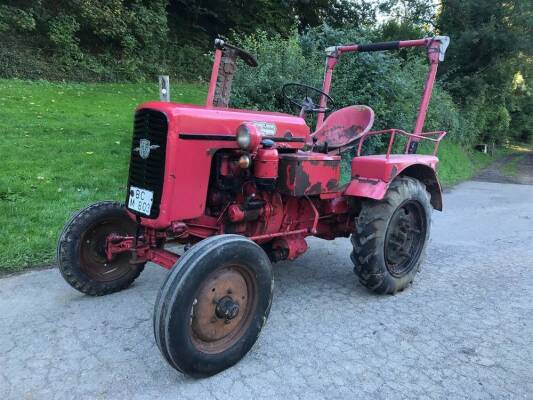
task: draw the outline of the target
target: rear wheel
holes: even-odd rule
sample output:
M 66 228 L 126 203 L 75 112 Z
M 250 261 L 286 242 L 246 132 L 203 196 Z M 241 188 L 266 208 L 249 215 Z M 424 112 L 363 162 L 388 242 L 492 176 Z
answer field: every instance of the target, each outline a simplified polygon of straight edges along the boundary
M 393 294 L 406 288 L 413 280 L 419 269 L 424 256 L 430 230 L 431 212 L 430 196 L 421 182 L 411 177 L 400 177 L 392 182 L 386 195 L 383 200 L 379 201 L 368 200 L 363 202 L 361 211 L 356 224 L 356 231 L 352 234 L 351 239 L 353 245 L 352 260 L 355 266 L 354 271 L 363 285 L 374 292 Z
M 64 227 L 58 243 L 57 252 L 57 260 L 61 274 L 72 287 L 85 294 L 97 296 L 108 294 L 122 290 L 131 285 L 143 270 L 145 264 L 130 264 L 130 253 L 117 254 L 110 262 L 106 256 L 106 239 L 111 234 L 124 235 L 134 235 L 137 225 L 129 218 L 123 205 L 117 202 L 105 201 L 93 204 L 75 214 Z
M 248 352 L 255 342 L 268 316 L 271 302 L 273 280 L 270 261 L 264 251 L 255 243 L 239 235 L 222 235 L 206 239 L 191 248 L 178 262 L 172 270 L 161 288 L 154 308 L 154 332 L 157 344 L 164 357 L 172 367 L 184 373 L 194 376 L 207 376 L 215 374 L 235 364 Z

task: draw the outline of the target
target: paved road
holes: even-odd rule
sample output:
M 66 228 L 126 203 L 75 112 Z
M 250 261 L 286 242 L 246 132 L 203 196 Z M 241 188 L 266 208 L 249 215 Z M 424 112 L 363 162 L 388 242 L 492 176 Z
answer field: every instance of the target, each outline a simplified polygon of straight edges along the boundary
M 195 380 L 184 377 L 166 365 L 154 343 L 151 319 L 154 299 L 166 272 L 151 266 L 130 290 L 101 298 L 90 298 L 77 293 L 64 283 L 56 270 L 37 271 L 0 280 L 0 399 L 256 399 L 269 398 L 295 399 L 344 398 L 350 399 L 453 398 L 533 398 L 533 186 L 466 181 L 445 195 L 445 214 L 435 213 L 432 238 L 427 261 L 413 287 L 395 296 L 378 296 L 370 294 L 356 282 L 348 259 L 349 245 L 347 240 L 328 242 L 312 240 L 310 251 L 296 262 L 278 264 L 275 268 L 276 285 L 271 317 L 255 347 L 237 366 L 209 379 Z

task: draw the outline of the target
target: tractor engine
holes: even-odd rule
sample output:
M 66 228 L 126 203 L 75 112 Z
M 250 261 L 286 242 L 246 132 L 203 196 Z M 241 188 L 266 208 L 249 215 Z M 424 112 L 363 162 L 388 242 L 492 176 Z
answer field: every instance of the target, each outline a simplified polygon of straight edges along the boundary
M 221 222 L 223 232 L 243 235 L 251 237 L 260 236 L 266 236 L 280 231 L 285 213 L 285 205 L 282 196 L 276 189 L 279 157 L 276 149 L 266 140 L 263 148 L 259 149 L 252 160 L 250 155 L 244 152 L 220 150 L 213 158 L 213 162 L 206 207 L 206 214 L 217 218 L 222 217 Z M 257 242 L 259 243 L 271 240 L 268 236 Z
M 346 204 L 336 204 L 335 200 L 321 200 L 316 196 L 311 197 L 297 191 L 307 190 L 310 195 L 320 193 L 322 186 L 317 184 L 311 185 L 309 176 L 282 172 L 278 178 L 280 164 L 286 170 L 295 167 L 294 160 L 300 163 L 298 168 L 302 168 L 302 164 L 311 168 L 328 168 L 334 176 L 336 167 L 324 167 L 319 160 L 302 160 L 298 153 L 279 154 L 272 141 L 267 139 L 261 142 L 262 146 L 253 156 L 253 162 L 249 153 L 236 150 L 221 150 L 213 156 L 212 169 L 206 207 L 206 214 L 220 222 L 220 228 L 223 233 L 242 235 L 255 238 L 256 242 L 262 245 L 273 260 L 294 259 L 307 250 L 307 244 L 303 238 L 311 233 L 326 238 L 339 236 L 338 227 L 346 226 L 350 223 L 346 217 Z M 297 232 L 285 237 L 284 232 Z M 307 187 L 303 187 L 302 180 L 306 181 Z M 344 225 L 339 225 L 339 219 L 343 220 Z M 319 154 L 315 157 L 329 158 Z M 338 161 L 333 160 L 338 168 Z

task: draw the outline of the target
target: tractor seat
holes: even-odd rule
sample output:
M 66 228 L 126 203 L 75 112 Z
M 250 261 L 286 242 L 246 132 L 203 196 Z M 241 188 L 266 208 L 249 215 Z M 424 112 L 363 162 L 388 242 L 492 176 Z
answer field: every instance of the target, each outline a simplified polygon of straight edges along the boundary
M 360 138 L 364 134 L 370 130 L 374 121 L 374 112 L 370 107 L 361 105 L 355 105 L 340 109 L 330 114 L 323 123 L 311 136 L 311 138 L 316 138 L 316 144 L 319 148 L 327 142 L 329 150 L 337 149 L 345 146 Z

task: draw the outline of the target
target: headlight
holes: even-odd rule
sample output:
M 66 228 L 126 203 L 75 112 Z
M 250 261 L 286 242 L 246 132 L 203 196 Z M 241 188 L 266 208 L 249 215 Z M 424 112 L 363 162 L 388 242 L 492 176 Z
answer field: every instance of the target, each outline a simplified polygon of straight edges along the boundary
M 238 163 L 240 168 L 245 169 L 249 167 L 251 163 L 250 155 L 244 154 L 239 159 Z
M 248 149 L 250 147 L 251 141 L 251 137 L 250 132 L 247 126 L 243 124 L 244 125 L 240 125 L 237 131 L 237 142 L 240 148 L 244 150 Z

